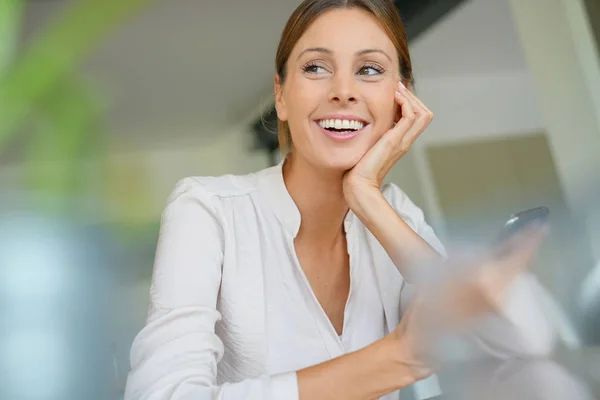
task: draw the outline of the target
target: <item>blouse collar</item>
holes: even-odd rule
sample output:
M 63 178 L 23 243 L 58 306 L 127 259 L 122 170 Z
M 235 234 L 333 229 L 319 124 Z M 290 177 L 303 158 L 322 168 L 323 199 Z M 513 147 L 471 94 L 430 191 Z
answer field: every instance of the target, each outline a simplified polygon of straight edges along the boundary
M 284 228 L 292 237 L 296 237 L 300 228 L 301 220 L 300 212 L 292 197 L 287 189 L 283 176 L 283 165 L 285 160 L 283 160 L 276 165 L 260 171 L 258 175 L 258 187 L 260 191 L 265 197 L 269 205 Z M 344 228 L 346 233 L 348 233 L 355 215 L 349 210 L 344 220 Z

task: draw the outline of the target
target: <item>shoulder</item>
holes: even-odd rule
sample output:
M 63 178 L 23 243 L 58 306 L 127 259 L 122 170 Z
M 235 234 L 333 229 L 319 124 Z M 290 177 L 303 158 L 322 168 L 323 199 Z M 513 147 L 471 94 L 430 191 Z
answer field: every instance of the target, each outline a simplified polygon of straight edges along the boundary
M 221 231 L 223 227 L 224 217 L 227 213 L 227 209 L 233 206 L 228 199 L 234 198 L 241 199 L 245 196 L 249 198 L 252 192 L 257 189 L 257 176 L 259 172 L 245 175 L 199 176 L 187 176 L 177 181 L 172 188 L 162 211 L 161 220 L 163 225 L 176 221 L 180 224 L 192 225 L 198 229 L 211 229 Z
M 418 230 L 418 224 L 424 222 L 424 216 L 423 212 L 409 197 L 400 187 L 392 183 L 383 184 L 382 192 L 387 201 L 394 209 L 414 230 Z
M 170 195 L 169 200 L 173 200 L 183 195 L 201 195 L 210 197 L 223 198 L 241 196 L 247 195 L 256 189 L 256 173 L 244 175 L 201 176 L 191 176 L 185 177 L 176 182 L 175 186 Z
M 438 238 L 433 229 L 427 222 L 424 214 L 421 208 L 415 204 L 403 190 L 393 183 L 387 183 L 382 188 L 382 193 L 388 202 L 406 223 L 412 229 L 441 254 L 446 255 L 444 247 Z
M 405 201 L 409 199 L 406 193 L 399 187 L 393 183 L 385 183 L 381 190 L 387 200 L 393 205 L 401 206 Z

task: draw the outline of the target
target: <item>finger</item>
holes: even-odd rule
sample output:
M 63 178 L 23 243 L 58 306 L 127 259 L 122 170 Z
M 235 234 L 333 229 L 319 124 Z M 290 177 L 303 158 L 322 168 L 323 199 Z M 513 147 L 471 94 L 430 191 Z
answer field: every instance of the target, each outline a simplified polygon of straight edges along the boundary
M 400 81 L 399 87 L 401 88 L 400 91 L 413 103 L 413 107 L 417 115 L 417 119 L 424 120 L 424 128 L 431 122 L 433 118 L 433 114 L 423 102 L 413 93 L 408 89 L 404 88 L 404 87 Z M 419 134 L 423 132 L 421 131 Z
M 419 105 L 411 100 L 407 95 L 407 90 L 403 88 L 399 84 L 399 90 L 395 92 L 395 99 L 400 108 L 401 116 L 396 125 L 383 136 L 381 141 L 381 146 L 384 146 L 391 155 L 390 162 L 395 163 L 397 159 L 407 152 L 416 139 L 423 131 L 428 123 L 428 118 L 423 116 L 425 112 Z
M 401 115 L 398 121 L 396 121 L 396 126 L 397 126 L 403 123 L 409 123 L 410 126 L 416 117 L 413 105 L 408 97 L 403 93 L 401 89 L 395 92 L 395 102 L 399 105 L 400 109 L 400 113 Z
M 501 271 L 503 285 L 507 285 L 515 279 L 518 275 L 526 270 L 531 264 L 546 234 L 546 229 L 541 227 L 526 230 L 509 239 L 513 242 L 513 246 L 501 261 L 496 267 Z
M 389 130 L 381 139 L 387 140 L 394 149 L 402 143 L 402 140 L 406 134 L 410 129 L 416 120 L 416 115 L 414 112 L 413 106 L 408 98 L 401 93 L 397 91 L 395 93 L 395 100 L 400 107 L 401 111 L 401 118 L 397 121 L 396 125 Z
M 425 126 L 429 124 L 433 118 L 433 113 L 425 106 L 423 102 L 400 82 L 399 83 L 399 92 L 409 99 L 412 105 L 414 111 L 417 116 L 417 119 L 425 119 Z
M 512 254 L 523 246 L 530 239 L 536 238 L 538 234 L 542 234 L 543 238 L 543 231 L 547 228 L 543 225 L 539 225 L 534 222 L 527 225 L 523 228 L 511 234 L 510 233 L 500 242 L 497 245 L 494 252 L 497 258 L 503 258 Z
M 428 124 L 428 121 L 421 119 L 417 119 L 413 125 L 409 129 L 401 139 L 400 148 L 403 149 L 408 150 L 418 138 L 425 130 Z
M 546 235 L 547 229 L 544 227 L 538 227 L 534 228 L 529 228 L 525 230 L 520 234 L 515 236 L 515 240 L 519 240 L 519 243 L 512 256 L 513 260 L 517 262 L 528 263 L 533 259 Z
M 399 92 L 401 93 L 410 100 L 410 101 L 415 104 L 413 106 L 416 113 L 419 114 L 423 115 L 424 114 L 428 111 L 426 106 L 407 88 L 401 83 L 403 82 L 399 82 L 398 89 Z
M 542 225 L 540 226 L 530 226 L 515 234 L 508 238 L 503 247 L 505 258 L 518 257 L 530 252 L 535 252 L 545 236 L 547 228 Z
M 422 109 L 424 114 L 428 117 L 430 121 L 433 119 L 433 113 L 417 96 L 408 89 L 405 89 L 406 95 L 408 97 Z
M 422 133 L 423 133 L 425 129 L 433 119 L 433 114 L 416 95 L 406 88 L 403 92 L 406 97 L 414 104 L 415 113 L 417 114 L 417 121 L 414 125 L 419 125 L 421 129 L 418 131 L 412 133 L 412 135 L 409 135 L 413 143 Z
M 429 116 L 425 110 L 420 107 L 417 103 L 410 99 L 406 90 L 404 93 L 400 93 L 406 100 L 406 104 L 409 104 L 414 114 L 412 119 L 412 123 L 400 138 L 401 142 L 400 145 L 401 149 L 407 150 L 426 128 L 430 121 Z

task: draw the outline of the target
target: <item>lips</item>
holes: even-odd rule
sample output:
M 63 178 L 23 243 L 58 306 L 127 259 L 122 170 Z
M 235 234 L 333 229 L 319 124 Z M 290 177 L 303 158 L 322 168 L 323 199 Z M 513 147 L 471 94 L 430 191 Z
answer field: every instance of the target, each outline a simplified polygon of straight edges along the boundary
M 345 131 L 354 131 L 362 129 L 365 125 L 364 121 L 353 119 L 335 119 L 326 119 L 318 120 L 317 123 L 323 128 L 328 130 L 340 132 Z
M 368 125 L 363 126 L 362 128 L 353 130 L 351 129 L 344 130 L 344 129 L 338 131 L 335 128 L 331 129 L 324 128 L 318 121 L 314 121 L 316 126 L 324 135 L 333 140 L 337 142 L 343 142 L 348 141 L 354 138 L 363 132 Z
M 354 115 L 333 114 L 325 116 L 314 121 L 318 128 L 328 137 L 336 141 L 347 141 L 355 137 L 359 134 L 363 132 L 365 128 L 370 124 L 362 118 Z

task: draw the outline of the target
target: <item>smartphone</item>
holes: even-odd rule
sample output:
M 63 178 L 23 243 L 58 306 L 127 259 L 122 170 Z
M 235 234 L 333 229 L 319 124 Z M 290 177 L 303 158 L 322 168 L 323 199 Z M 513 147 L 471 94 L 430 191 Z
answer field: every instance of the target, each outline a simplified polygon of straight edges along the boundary
M 500 237 L 502 241 L 519 232 L 532 223 L 536 222 L 543 223 L 547 221 L 549 214 L 549 209 L 544 206 L 540 206 L 510 215 L 503 228 Z

